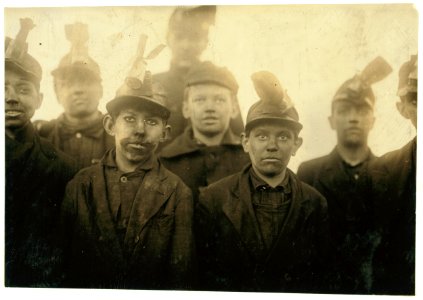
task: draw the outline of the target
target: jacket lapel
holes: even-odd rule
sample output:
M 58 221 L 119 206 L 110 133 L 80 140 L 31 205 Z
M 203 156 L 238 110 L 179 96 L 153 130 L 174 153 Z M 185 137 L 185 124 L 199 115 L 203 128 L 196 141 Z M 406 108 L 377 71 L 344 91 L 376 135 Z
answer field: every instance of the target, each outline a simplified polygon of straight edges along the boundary
M 245 245 L 248 252 L 255 256 L 262 252 L 264 248 L 259 227 L 252 204 L 248 174 L 249 166 L 242 172 L 237 185 L 231 189 L 231 198 L 226 201 L 223 207 L 223 211 L 224 213 L 233 225 L 238 234 Z M 242 195 L 240 195 L 240 191 L 242 191 Z
M 123 265 L 124 259 L 123 252 L 116 232 L 112 215 L 109 208 L 107 193 L 105 174 L 103 164 L 96 164 L 96 172 L 97 176 L 93 176 L 92 182 L 93 208 L 95 215 L 94 219 L 100 232 L 98 237 L 99 243 L 103 243 L 107 247 L 100 247 L 101 251 L 103 251 L 106 257 L 113 257 L 114 259 L 118 258 Z
M 327 160 L 322 166 L 322 170 L 320 175 L 318 179 L 319 183 L 323 186 L 325 190 L 332 190 L 333 188 L 338 186 L 340 182 L 344 182 L 348 181 L 345 174 L 342 169 L 342 162 L 335 148 L 329 155 Z
M 141 185 L 135 197 L 131 213 L 125 238 L 125 248 L 131 251 L 134 249 L 135 244 L 139 242 L 141 233 L 150 219 L 155 216 L 159 210 L 167 200 L 172 192 L 172 188 L 162 182 L 167 178 L 167 177 L 156 160 L 154 167 L 149 171 L 145 175 Z

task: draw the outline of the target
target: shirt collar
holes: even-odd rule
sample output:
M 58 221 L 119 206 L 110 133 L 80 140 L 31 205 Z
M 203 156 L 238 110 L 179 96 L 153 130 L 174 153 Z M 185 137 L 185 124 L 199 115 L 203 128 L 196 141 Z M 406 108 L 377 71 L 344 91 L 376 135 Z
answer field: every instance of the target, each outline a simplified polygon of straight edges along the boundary
M 375 157 L 371 150 L 369 148 L 367 155 L 363 161 L 354 166 L 351 165 L 342 158 L 337 149 L 337 147 L 335 147 L 334 152 L 336 159 L 343 164 L 351 168 L 358 168 L 362 166 L 365 162 L 367 162 Z
M 60 128 L 61 134 L 63 138 L 69 138 L 73 136 L 78 132 L 86 136 L 93 138 L 98 138 L 102 137 L 104 131 L 103 122 L 103 114 L 100 112 L 97 113 L 97 118 L 92 121 L 86 123 L 78 124 L 79 125 L 72 124 L 67 120 L 64 114 L 60 115 L 57 120 Z
M 290 185 L 289 182 L 289 177 L 287 172 L 285 176 L 281 183 L 279 183 L 276 187 L 272 187 L 257 175 L 253 168 L 254 167 L 251 167 L 249 172 L 249 176 L 252 184 L 255 190 L 258 191 L 268 189 L 272 189 L 281 190 L 285 193 L 290 193 L 291 191 Z
M 21 144 L 31 144 L 31 146 L 34 142 L 35 134 L 35 130 L 31 122 L 28 122 L 26 125 L 15 132 L 15 136 L 14 141 Z
M 112 149 L 108 150 L 105 154 L 102 160 L 102 164 L 108 167 L 119 169 L 118 168 L 116 161 L 116 148 Z M 157 158 L 153 153 L 147 160 L 143 162 L 137 167 L 135 171 L 147 171 L 152 169 L 156 166 L 157 162 Z

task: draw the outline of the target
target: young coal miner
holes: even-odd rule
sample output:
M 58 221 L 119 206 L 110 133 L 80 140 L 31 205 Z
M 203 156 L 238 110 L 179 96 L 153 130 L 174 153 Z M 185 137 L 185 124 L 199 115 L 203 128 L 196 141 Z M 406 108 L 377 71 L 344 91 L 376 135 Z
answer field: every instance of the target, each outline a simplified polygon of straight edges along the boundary
M 343 83 L 334 96 L 332 103 L 332 113 L 329 119 L 331 128 L 337 132 L 337 144 L 334 150 L 328 155 L 305 162 L 299 166 L 298 175 L 300 179 L 316 188 L 327 199 L 332 242 L 335 250 L 335 263 L 332 267 L 332 292 L 343 293 L 369 293 L 372 281 L 371 260 L 372 250 L 376 241 L 370 234 L 374 224 L 373 209 L 367 190 L 367 165 L 375 158 L 368 145 L 368 136 L 374 124 L 374 112 L 375 98 L 371 85 L 387 76 L 393 70 L 380 56 L 374 60 L 359 74 Z
M 5 45 L 5 150 L 6 157 L 5 168 L 5 261 L 5 286 L 12 287 L 54 287 L 60 283 L 59 263 L 60 251 L 56 230 L 58 223 L 59 208 L 64 194 L 66 184 L 72 177 L 75 172 L 72 160 L 58 151 L 47 141 L 38 136 L 30 120 L 34 113 L 41 105 L 43 96 L 40 91 L 40 83 L 42 76 L 42 70 L 40 65 L 32 56 L 27 53 L 28 46 L 26 39 L 31 29 L 35 26 L 32 19 L 20 19 L 21 28 L 14 41 L 6 36 Z
M 373 258 L 374 280 L 372 292 L 378 294 L 394 294 L 413 295 L 415 291 L 415 260 L 416 210 L 416 160 L 417 136 L 400 149 L 387 153 L 369 165 L 372 187 L 372 197 L 375 203 L 376 228 L 381 240 Z M 410 120 L 412 124 L 417 130 L 417 98 L 418 62 L 417 55 L 412 55 L 410 60 L 403 64 L 399 71 L 399 77 L 398 94 L 400 101 L 396 103 L 398 110 L 405 120 Z
M 328 228 L 326 200 L 315 189 L 300 181 L 294 173 L 287 168 L 291 156 L 295 155 L 303 140 L 298 136 L 302 126 L 299 122 L 299 117 L 289 98 L 274 75 L 268 72 L 259 72 L 252 75 L 253 81 L 260 100 L 253 105 L 248 112 L 245 132 L 242 137 L 243 148 L 250 155 L 251 163 L 240 172 L 225 178 L 201 190 L 195 226 L 198 245 L 199 273 L 201 277 L 201 288 L 209 290 L 239 291 L 286 292 L 311 292 L 323 289 L 324 277 L 324 265 L 327 253 Z
M 154 98 L 152 88 L 151 73 L 140 71 L 138 77 L 127 77 L 122 87 L 118 90 L 115 98 L 106 105 L 108 113 L 104 120 L 105 130 L 115 138 L 115 148 L 108 150 L 100 163 L 80 171 L 68 185 L 62 209 L 64 228 L 70 238 L 67 266 L 67 286 L 78 287 L 156 289 L 189 289 L 192 275 L 193 239 L 192 231 L 193 204 L 190 190 L 179 178 L 169 171 L 159 162 L 154 153 L 159 143 L 167 138 L 169 130 L 167 123 L 170 113 L 159 98 Z M 135 64 L 133 70 L 140 70 L 141 66 Z
M 167 38 L 167 44 L 170 48 L 172 57 L 169 71 L 154 75 L 154 81 L 158 82 L 162 85 L 168 96 L 166 103 L 171 112 L 169 123 L 172 127 L 171 140 L 177 137 L 184 132 L 185 128 L 189 125 L 189 121 L 185 118 L 182 110 L 184 99 L 185 79 L 190 69 L 201 62 L 201 56 L 207 47 L 209 40 L 209 29 L 215 22 L 216 10 L 216 6 L 191 6 L 187 7 L 177 7 L 173 12 L 169 20 Z M 240 113 L 231 122 L 230 126 L 233 132 L 238 135 L 243 131 L 243 123 Z M 239 102 L 236 102 L 237 107 Z
M 52 73 L 54 80 L 54 87 L 58 102 L 63 106 L 64 112 L 56 119 L 49 121 L 36 121 L 36 127 L 40 135 L 52 142 L 56 147 L 75 159 L 79 169 L 89 166 L 100 161 L 107 149 L 113 147 L 113 138 L 108 135 L 103 127 L 103 115 L 98 109 L 99 102 L 103 94 L 100 70 L 99 66 L 88 54 L 87 44 L 88 40 L 88 25 L 80 23 L 65 25 L 66 38 L 71 42 L 71 51 L 62 58 L 58 66 Z
M 160 158 L 164 165 L 181 178 L 191 189 L 196 200 L 198 196 L 198 188 L 206 186 L 222 178 L 241 170 L 243 166 L 249 162 L 249 158 L 244 152 L 241 145 L 240 138 L 233 133 L 230 127 L 230 121 L 239 115 L 236 97 L 238 89 L 237 82 L 231 73 L 225 68 L 216 66 L 210 62 L 203 62 L 190 70 L 186 79 L 185 97 L 183 105 L 184 116 L 191 121 L 191 125 L 186 128 L 184 132 L 163 149 L 160 153 Z

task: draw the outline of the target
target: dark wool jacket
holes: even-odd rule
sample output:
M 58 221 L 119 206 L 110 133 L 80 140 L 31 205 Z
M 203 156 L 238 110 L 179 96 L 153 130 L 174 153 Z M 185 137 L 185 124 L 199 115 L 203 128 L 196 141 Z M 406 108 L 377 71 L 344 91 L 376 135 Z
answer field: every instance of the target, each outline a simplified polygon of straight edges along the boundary
M 39 135 L 47 139 L 58 149 L 62 151 L 74 159 L 77 164 L 78 170 L 99 162 L 107 150 L 114 147 L 114 138 L 107 134 L 103 126 L 103 116 L 99 111 L 98 118 L 89 124 L 83 124 L 79 126 L 70 125 L 66 120 L 63 114 L 56 119 L 49 121 L 36 121 L 35 126 L 38 131 Z
M 74 162 L 64 154 L 57 150 L 48 142 L 37 135 L 32 125 L 30 123 L 20 132 L 15 140 L 10 139 L 7 135 L 5 140 L 6 164 L 5 182 L 6 180 L 5 197 L 5 285 L 12 287 L 53 287 L 60 285 L 60 250 L 57 233 L 59 209 L 64 193 L 66 184 L 76 172 Z
M 371 285 L 371 257 L 378 240 L 373 234 L 374 223 L 372 202 L 368 194 L 368 180 L 367 165 L 376 158 L 371 152 L 367 158 L 357 170 L 354 176 L 348 173 L 347 167 L 335 148 L 332 152 L 328 155 L 305 162 L 299 166 L 297 174 L 300 179 L 317 189 L 327 200 L 332 247 L 335 251 L 333 260 L 331 284 L 333 293 L 369 293 Z
M 376 250 L 373 261 L 374 277 L 373 292 L 377 294 L 413 295 L 415 291 L 415 250 L 416 218 L 415 212 L 416 206 L 416 158 L 417 138 L 415 138 L 401 149 L 388 153 L 373 162 L 369 167 L 371 176 L 372 198 L 375 203 L 375 218 L 377 226 L 377 231 L 380 235 L 381 239 L 380 245 Z
M 192 228 L 193 206 L 191 192 L 179 178 L 167 170 L 156 160 L 153 168 L 146 173 L 135 197 L 125 236 L 123 248 L 118 235 L 109 204 L 105 175 L 104 158 L 101 163 L 81 170 L 68 185 L 62 208 L 62 218 L 64 234 L 68 238 L 66 264 L 66 279 L 65 286 L 75 287 L 149 289 L 190 289 L 193 276 L 193 261 L 194 253 Z
M 208 147 L 204 145 L 199 145 L 193 137 L 192 128 L 188 126 L 182 135 L 178 136 L 172 143 L 167 146 L 159 153 L 160 159 L 167 168 L 181 178 L 191 189 L 193 193 L 195 203 L 198 198 L 198 189 L 208 185 L 234 173 L 238 172 L 250 161 L 247 153 L 245 153 L 241 145 L 240 137 L 236 137 L 229 129 L 223 138 L 221 145 Z
M 328 236 L 327 209 L 326 200 L 315 189 L 300 181 L 292 171 L 288 170 L 289 182 L 292 192 L 292 201 L 286 219 L 277 239 L 270 251 L 266 252 L 251 199 L 251 185 L 249 179 L 250 164 L 241 172 L 227 177 L 207 187 L 202 189 L 195 218 L 196 222 L 195 226 L 198 248 L 200 283 L 199 288 L 205 290 L 237 291 L 280 292 L 316 292 L 324 290 L 326 273 L 324 267 L 329 254 L 327 246 Z

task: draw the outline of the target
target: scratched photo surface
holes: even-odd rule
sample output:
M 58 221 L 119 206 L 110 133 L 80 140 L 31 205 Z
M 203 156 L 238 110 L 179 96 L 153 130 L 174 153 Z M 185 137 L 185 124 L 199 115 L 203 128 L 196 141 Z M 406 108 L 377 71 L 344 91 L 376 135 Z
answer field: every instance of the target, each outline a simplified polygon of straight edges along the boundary
M 219 66 L 225 66 L 232 72 L 239 85 L 238 98 L 241 117 L 245 124 L 248 111 L 252 104 L 259 100 L 251 78 L 252 73 L 263 70 L 269 71 L 276 75 L 297 109 L 303 128 L 300 134 L 304 142 L 287 167 L 295 173 L 302 162 L 331 153 L 336 144 L 336 132 L 332 130 L 328 118 L 331 113 L 332 100 L 339 87 L 348 79 L 361 72 L 369 62 L 379 56 L 383 57 L 392 68 L 392 72 L 384 79 L 372 85 L 375 98 L 374 112 L 375 122 L 368 139 L 369 147 L 376 156 L 401 148 L 416 136 L 416 129 L 399 114 L 396 107 L 398 82 L 398 72 L 402 64 L 418 53 L 418 12 L 412 4 L 384 4 L 346 5 L 319 5 L 217 6 L 215 21 L 209 30 L 208 44 L 201 56 L 202 61 L 208 60 Z M 65 35 L 65 25 L 77 22 L 88 24 L 88 54 L 100 65 L 103 93 L 99 107 L 101 113 L 106 113 L 106 103 L 114 98 L 117 90 L 124 81 L 136 57 L 135 53 L 141 34 L 147 35 L 146 54 L 162 43 L 166 45 L 169 20 L 175 6 L 97 7 L 36 7 L 4 8 L 4 35 L 14 38 L 19 30 L 19 19 L 28 17 L 34 21 L 35 27 L 27 37 L 28 51 L 41 64 L 43 73 L 40 89 L 44 96 L 41 107 L 35 113 L 31 121 L 56 119 L 63 111 L 63 107 L 58 103 L 54 89 L 52 72 L 70 49 L 70 44 Z M 169 47 L 165 47 L 159 55 L 148 62 L 148 69 L 154 74 L 168 71 L 172 56 Z

